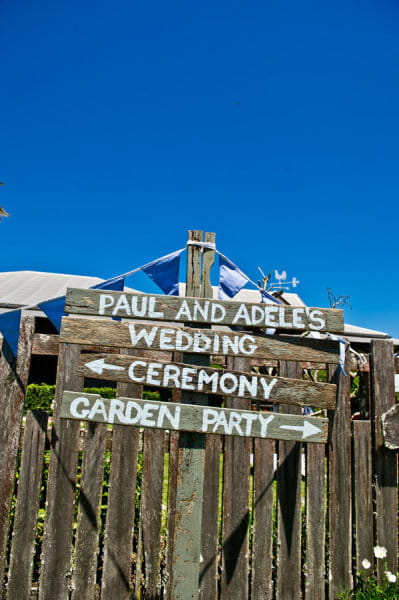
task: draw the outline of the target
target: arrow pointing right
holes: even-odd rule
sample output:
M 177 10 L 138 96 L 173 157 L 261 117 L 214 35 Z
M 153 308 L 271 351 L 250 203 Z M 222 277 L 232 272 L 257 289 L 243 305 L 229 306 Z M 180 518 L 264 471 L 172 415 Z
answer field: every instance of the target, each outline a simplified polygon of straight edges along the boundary
M 283 425 L 280 426 L 280 429 L 285 429 L 289 430 L 302 431 L 302 439 L 304 439 L 319 433 L 321 432 L 321 429 L 315 426 L 310 422 L 305 420 L 303 426 Z

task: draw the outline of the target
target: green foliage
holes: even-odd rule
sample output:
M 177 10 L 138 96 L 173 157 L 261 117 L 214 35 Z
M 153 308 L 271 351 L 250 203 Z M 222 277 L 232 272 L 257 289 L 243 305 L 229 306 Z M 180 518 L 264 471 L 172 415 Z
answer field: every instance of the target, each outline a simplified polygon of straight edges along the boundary
M 51 405 L 53 400 L 55 396 L 55 385 L 40 384 L 31 384 L 27 386 L 24 409 L 26 413 L 30 410 L 36 410 L 41 409 L 46 411 L 51 412 Z
M 370 574 L 367 570 L 371 568 L 371 563 L 367 559 L 363 560 L 362 565 L 364 568 L 356 577 L 353 590 L 345 590 L 338 595 L 338 600 L 399 600 L 398 576 L 387 570 L 385 557 L 387 552 L 384 547 L 376 546 L 374 549 L 374 554 L 377 560 L 383 559 L 384 574 L 381 578 L 377 578 L 371 570 Z
M 24 412 L 26 413 L 31 410 L 43 409 L 52 415 L 52 405 L 55 395 L 55 385 L 41 384 L 29 384 L 27 388 L 25 399 Z M 83 391 L 86 393 L 98 394 L 104 398 L 111 399 L 116 397 L 117 393 L 116 388 L 104 387 L 85 387 Z M 159 391 L 149 391 L 145 390 L 143 393 L 143 398 L 149 400 L 159 400 Z

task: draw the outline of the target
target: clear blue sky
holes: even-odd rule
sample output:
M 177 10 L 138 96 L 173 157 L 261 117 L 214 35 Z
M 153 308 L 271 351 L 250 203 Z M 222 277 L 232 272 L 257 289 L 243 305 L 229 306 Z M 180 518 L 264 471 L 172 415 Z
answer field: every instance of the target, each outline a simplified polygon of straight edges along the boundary
M 0 223 L 1 271 L 34 270 L 93 275 L 105 278 L 122 273 L 185 245 L 188 228 L 217 232 L 218 248 L 253 278 L 258 278 L 257 264 L 265 270 L 282 269 L 302 282 L 296 290 L 310 306 L 328 306 L 326 288 L 350 296 L 352 310 L 346 310 L 346 321 L 399 336 L 398 223 L 399 171 L 399 3 L 394 0 L 338 0 L 332 3 L 313 0 L 209 1 L 196 2 L 72 0 L 3 0 L 0 5 L 1 114 L 0 204 L 12 215 Z M 127 284 L 138 288 L 145 279 L 130 279 Z

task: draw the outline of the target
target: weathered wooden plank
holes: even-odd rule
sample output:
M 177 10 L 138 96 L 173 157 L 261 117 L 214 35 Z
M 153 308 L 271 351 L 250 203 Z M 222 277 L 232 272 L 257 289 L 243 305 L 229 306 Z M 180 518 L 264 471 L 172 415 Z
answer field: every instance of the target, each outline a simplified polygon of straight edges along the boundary
M 249 568 L 248 559 L 249 555 L 248 546 L 249 510 L 249 483 L 251 446 L 248 440 L 226 437 L 224 441 L 223 499 L 223 534 L 222 557 L 221 600 L 229 600 L 233 598 L 248 599 L 248 576 Z M 242 358 L 228 358 L 227 363 L 228 367 L 242 369 L 247 368 L 246 360 Z M 244 400 L 237 398 L 228 398 L 225 403 L 234 410 L 239 409 L 244 405 Z
M 36 522 L 43 465 L 43 458 L 45 443 L 48 417 L 44 411 L 28 412 L 25 426 L 21 466 L 19 475 L 17 499 L 15 515 L 7 593 L 7 600 L 18 600 L 29 597 L 31 586 L 32 566 L 35 543 Z
M 43 544 L 42 549 L 42 566 L 40 580 L 39 599 L 46 600 L 51 597 L 60 600 L 68 600 L 69 594 L 71 560 L 72 529 L 77 462 L 79 445 L 79 421 L 59 419 L 59 414 L 62 395 L 64 389 L 81 390 L 83 386 L 83 379 L 76 374 L 80 350 L 79 346 L 61 344 L 58 363 L 56 393 L 54 413 L 55 417 L 51 435 L 51 454 L 50 459 Z
M 209 598 L 217 598 L 218 582 L 218 536 L 219 514 L 218 508 L 219 502 L 220 450 L 221 438 L 217 435 L 206 435 L 204 489 L 202 520 L 202 528 L 201 553 L 202 557 L 199 582 L 200 592 L 199 596 L 200 600 L 206 600 Z
M 306 445 L 306 548 L 305 571 L 305 600 L 324 600 L 325 596 L 325 488 L 326 484 L 325 475 L 325 446 L 317 444 Z
M 58 355 L 59 351 L 59 338 L 58 334 L 45 334 L 35 333 L 33 337 L 32 355 Z
M 272 600 L 273 596 L 273 494 L 274 475 L 273 460 L 275 441 L 269 440 L 254 439 L 254 484 L 253 503 L 254 519 L 252 552 L 251 595 L 254 600 Z
M 288 441 L 278 444 L 278 460 L 277 479 L 278 485 L 277 508 L 277 571 L 276 594 L 278 600 L 284 600 L 288 598 L 294 598 L 298 600 L 302 597 L 301 590 L 301 467 L 302 447 L 299 443 Z M 280 375 L 300 379 L 302 375 L 301 365 L 296 362 L 280 362 Z M 298 407 L 292 407 L 282 404 L 279 411 L 289 411 L 298 415 L 303 411 Z M 301 418 L 297 416 L 293 418 Z
M 67 313 L 105 316 L 175 322 L 205 323 L 246 327 L 269 327 L 294 330 L 301 332 L 308 330 L 313 331 L 344 332 L 343 311 L 338 309 L 329 309 L 310 307 L 295 307 L 283 305 L 268 305 L 260 303 L 248 303 L 188 297 L 184 298 L 172 296 L 142 294 L 88 289 L 68 288 L 65 309 Z M 191 247 L 191 251 L 194 255 L 198 248 Z M 191 288 L 187 285 L 187 294 Z M 193 296 L 197 295 L 193 289 Z
M 93 600 L 97 574 L 97 563 L 99 548 L 100 515 L 104 464 L 105 440 L 107 431 L 105 425 L 89 423 L 85 439 L 82 476 L 79 499 L 79 510 L 74 559 L 74 568 L 72 584 L 72 600 Z
M 399 405 L 397 404 L 392 407 L 381 416 L 382 427 L 383 431 L 384 443 L 387 448 L 393 450 L 399 449 Z
M 353 449 L 354 507 L 356 539 L 356 572 L 360 572 L 363 568 L 361 564 L 363 559 L 368 559 L 372 565 L 374 561 L 373 546 L 373 500 L 372 493 L 373 489 L 372 470 L 371 437 L 371 425 L 370 421 L 353 420 Z
M 61 417 L 70 419 L 144 427 L 202 433 L 212 433 L 244 437 L 254 437 L 322 443 L 326 441 L 328 420 L 316 417 L 305 417 L 293 415 L 211 407 L 196 405 L 181 404 L 120 397 L 113 399 L 105 399 L 96 394 L 67 392 L 64 392 Z
M 197 433 L 192 434 L 180 433 L 177 475 L 176 503 L 174 533 L 175 537 L 170 576 L 171 597 L 175 600 L 186 600 L 190 598 L 198 598 L 201 543 L 202 509 L 205 454 L 205 436 Z M 201 272 L 201 250 L 198 246 L 188 245 L 187 257 L 186 293 L 195 296 L 201 296 L 209 287 L 209 274 L 204 268 Z M 183 391 L 181 397 L 182 402 L 203 405 L 207 404 L 206 395 Z M 209 356 L 196 356 L 185 353 L 183 357 L 183 362 L 201 365 L 209 365 Z M 204 233 L 200 231 L 189 231 L 189 241 L 201 242 Z M 206 268 L 208 271 L 213 261 L 213 251 L 209 250 L 211 260 L 206 260 Z M 206 234 L 208 242 L 210 235 L 215 240 L 215 234 Z
M 160 590 L 161 586 L 160 577 L 161 529 L 162 502 L 164 459 L 164 432 L 147 429 L 144 431 L 143 452 L 143 469 L 141 495 L 140 518 L 142 549 L 144 561 L 144 597 L 153 599 L 160 598 Z
M 2 422 L 0 429 L 0 563 L 0 588 L 2 588 L 6 554 L 6 547 L 9 528 L 9 514 L 14 483 L 23 407 L 25 395 L 25 390 L 29 373 L 32 339 L 34 324 L 33 318 L 23 314 L 21 320 L 19 333 L 18 356 L 16 360 L 11 357 L 7 344 L 3 340 L 1 349 L 0 364 L 0 411 Z
M 265 401 L 272 403 L 280 403 L 334 409 L 336 404 L 336 386 L 330 384 L 253 374 L 207 367 L 202 367 L 151 359 L 135 358 L 119 355 L 98 354 L 82 355 L 78 372 L 85 377 L 107 379 L 113 381 L 134 382 L 149 386 L 165 388 L 175 388 L 188 391 L 193 391 Z
M 374 475 L 376 495 L 376 528 L 377 544 L 387 549 L 387 567 L 396 574 L 397 568 L 398 540 L 397 531 L 398 527 L 397 502 L 397 486 L 398 478 L 396 453 L 384 446 L 384 439 L 381 418 L 391 407 L 395 405 L 393 343 L 388 340 L 376 340 L 372 342 L 371 353 L 371 406 L 374 446 L 373 450 L 374 458 Z M 379 573 L 382 578 L 385 566 L 378 560 Z
M 140 433 L 138 428 L 134 427 L 129 428 L 115 425 L 113 429 L 113 442 L 109 486 L 105 533 L 103 561 L 103 574 L 101 586 L 101 600 L 128 600 L 131 596 L 132 545 L 134 525 L 135 503 L 135 494 L 137 474 L 137 465 Z M 136 384 L 118 384 L 118 392 L 141 396 L 143 388 Z
M 169 351 L 183 351 L 201 354 L 240 356 L 264 359 L 276 359 L 338 364 L 339 360 L 339 342 L 331 340 L 320 340 L 290 336 L 268 336 L 249 333 L 167 326 L 156 324 L 117 322 L 100 319 L 87 319 L 64 316 L 59 340 L 70 343 L 98 345 L 114 347 L 130 347 L 138 349 Z
M 350 358 L 347 351 L 345 366 L 346 377 L 338 368 L 334 371 L 332 367 L 329 368 L 329 379 L 337 384 L 337 407 L 335 412 L 329 413 L 330 423 L 330 433 L 328 447 L 329 539 L 329 600 L 335 600 L 343 588 L 350 589 L 352 585 L 352 468 L 351 445 L 351 410 L 350 387 Z

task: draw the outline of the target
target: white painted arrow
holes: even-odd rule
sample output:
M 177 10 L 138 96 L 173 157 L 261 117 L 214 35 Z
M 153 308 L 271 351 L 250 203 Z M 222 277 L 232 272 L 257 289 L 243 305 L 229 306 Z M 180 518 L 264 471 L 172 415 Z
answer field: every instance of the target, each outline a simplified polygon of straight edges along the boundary
M 304 439 L 313 435 L 320 433 L 321 429 L 315 426 L 311 423 L 308 421 L 304 421 L 304 426 L 282 425 L 280 427 L 281 429 L 285 429 L 298 431 L 302 431 L 302 439 Z
M 98 359 L 84 364 L 87 367 L 94 372 L 99 374 L 101 375 L 104 369 L 112 370 L 125 370 L 125 368 L 121 366 L 114 365 L 105 363 L 105 359 L 103 357 L 102 359 Z

